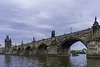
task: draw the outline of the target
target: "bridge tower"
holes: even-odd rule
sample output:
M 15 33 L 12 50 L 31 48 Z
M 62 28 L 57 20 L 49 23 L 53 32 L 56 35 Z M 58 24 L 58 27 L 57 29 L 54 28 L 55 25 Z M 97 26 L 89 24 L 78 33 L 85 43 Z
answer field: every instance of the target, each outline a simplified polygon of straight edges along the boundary
M 7 34 L 5 41 L 5 50 L 10 49 L 12 45 L 11 42 L 11 40 Z

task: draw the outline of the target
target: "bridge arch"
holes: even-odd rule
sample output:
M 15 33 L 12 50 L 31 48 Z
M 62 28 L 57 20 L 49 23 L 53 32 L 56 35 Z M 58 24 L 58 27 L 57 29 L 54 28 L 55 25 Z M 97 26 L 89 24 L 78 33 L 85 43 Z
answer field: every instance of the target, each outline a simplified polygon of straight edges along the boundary
M 36 54 L 39 55 L 47 55 L 47 46 L 48 48 L 47 44 L 43 43 L 42 43 L 38 46 Z
M 83 39 L 76 37 L 69 37 L 71 38 L 62 39 L 61 44 L 58 46 L 57 53 L 58 56 L 70 56 L 70 49 L 71 45 L 79 41 L 83 43 L 86 47 L 87 49 L 87 44 L 86 43 Z
M 22 49 L 19 47 L 18 50 L 19 51 Z
M 19 55 L 21 51 L 21 50 L 20 46 L 17 51 L 18 56 Z
M 39 47 L 38 45 L 38 49 L 46 49 L 47 47 L 47 45 L 43 43 L 43 45 L 42 43 Z
M 60 46 L 61 46 L 61 49 L 70 48 L 71 45 L 79 41 L 82 42 L 87 48 L 87 46 L 84 40 L 83 40 L 79 38 L 73 37 L 66 39 L 63 41 L 62 42 Z
M 26 55 L 30 55 L 31 51 L 32 51 L 31 46 L 27 46 L 25 49 L 24 55 L 25 54 Z
M 86 47 L 87 49 L 87 46 L 84 40 L 81 39 L 76 37 L 70 37 L 70 38 L 63 40 L 62 41 L 60 45 L 59 47 L 58 45 L 57 53 L 58 57 L 59 55 L 64 56 L 62 55 L 66 56 L 70 56 L 70 49 L 71 45 L 79 41 L 83 43 Z
M 27 50 L 31 50 L 31 48 L 32 47 L 28 46 L 24 49 Z

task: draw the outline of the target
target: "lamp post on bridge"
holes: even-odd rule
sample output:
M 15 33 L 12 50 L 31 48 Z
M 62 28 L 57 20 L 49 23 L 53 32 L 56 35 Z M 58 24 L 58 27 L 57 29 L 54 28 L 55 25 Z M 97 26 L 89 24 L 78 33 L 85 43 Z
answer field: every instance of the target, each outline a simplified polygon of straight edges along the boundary
M 45 39 L 43 37 L 42 35 L 42 39 Z
M 70 28 L 71 34 L 72 32 L 72 28 Z

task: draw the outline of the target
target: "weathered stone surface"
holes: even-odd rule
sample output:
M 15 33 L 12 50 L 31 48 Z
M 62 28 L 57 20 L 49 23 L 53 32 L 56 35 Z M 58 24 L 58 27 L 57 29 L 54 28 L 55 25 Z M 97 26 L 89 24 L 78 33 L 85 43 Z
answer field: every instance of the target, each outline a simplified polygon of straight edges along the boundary
M 9 49 L 8 53 L 7 51 L 6 54 L 10 54 L 23 55 L 43 55 L 41 54 L 47 55 L 51 55 L 62 56 L 66 56 L 70 55 L 70 46 L 74 43 L 78 41 L 80 41 L 87 47 L 88 51 L 87 52 L 88 54 L 92 54 L 91 50 L 94 49 L 92 50 L 96 53 L 98 53 L 99 49 L 99 47 L 97 50 L 97 42 L 93 41 L 92 42 L 90 37 L 91 35 L 91 28 L 88 29 L 80 31 L 67 34 L 65 34 L 63 35 L 50 38 L 41 40 L 39 41 L 37 41 L 25 44 L 12 48 L 14 49 Z M 96 46 L 94 47 L 92 49 L 92 46 Z M 98 44 L 100 44 L 99 41 Z

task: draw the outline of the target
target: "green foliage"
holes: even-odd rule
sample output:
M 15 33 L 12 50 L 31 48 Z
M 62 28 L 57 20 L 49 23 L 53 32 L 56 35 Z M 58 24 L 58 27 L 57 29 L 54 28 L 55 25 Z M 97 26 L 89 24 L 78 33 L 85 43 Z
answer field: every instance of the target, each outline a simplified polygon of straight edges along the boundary
M 72 50 L 71 53 L 75 53 L 74 52 L 78 54 L 86 54 L 86 52 L 82 51 L 76 51 Z
M 77 52 L 77 54 L 86 54 L 86 52 L 82 51 L 84 52 Z

